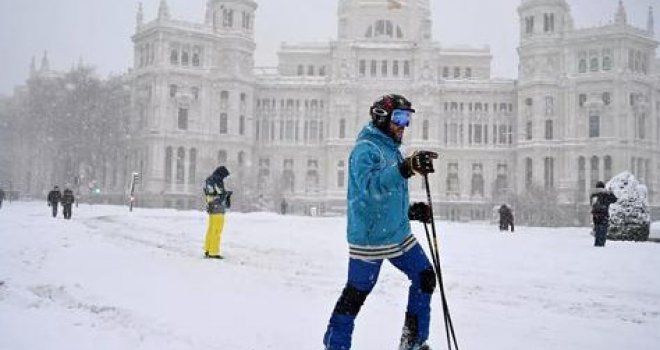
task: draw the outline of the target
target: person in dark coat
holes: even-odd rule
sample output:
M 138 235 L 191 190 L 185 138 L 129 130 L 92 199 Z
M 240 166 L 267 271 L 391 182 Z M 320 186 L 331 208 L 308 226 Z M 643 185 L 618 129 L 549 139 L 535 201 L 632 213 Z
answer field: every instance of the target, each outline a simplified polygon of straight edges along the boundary
M 282 199 L 282 201 L 280 205 L 280 213 L 283 215 L 285 215 L 287 211 L 288 204 L 285 199 Z
M 224 186 L 224 179 L 230 175 L 229 171 L 223 166 L 219 166 L 206 180 L 203 189 L 207 206 L 207 212 L 209 215 L 209 220 L 204 247 L 204 254 L 205 258 L 216 259 L 223 259 L 221 253 L 220 246 L 224 224 L 226 211 L 230 208 L 232 191 L 227 191 Z
M 1 187 L 0 189 L 0 208 L 2 207 L 2 203 L 3 203 L 5 197 L 5 193 Z
M 48 204 L 52 209 L 52 216 L 55 217 L 57 216 L 58 208 L 58 203 L 60 203 L 62 198 L 62 195 L 60 191 L 58 186 L 54 186 L 53 190 L 52 190 L 48 193 L 47 200 Z
M 62 200 L 61 200 L 63 208 L 63 214 L 65 219 L 71 219 L 72 211 L 72 206 L 75 201 L 75 197 L 74 196 L 73 191 L 68 188 L 65 188 L 64 192 L 63 190 Z
M 599 247 L 604 247 L 605 245 L 609 223 L 609 206 L 617 201 L 617 197 L 610 191 L 605 188 L 605 184 L 601 181 L 597 181 L 595 189 L 590 196 L 590 201 L 592 208 L 591 212 L 594 226 L 594 233 L 595 239 L 594 246 Z
M 508 231 L 509 227 L 511 228 L 511 232 L 514 232 L 514 219 L 513 214 L 511 208 L 506 205 L 507 204 L 502 204 L 499 209 L 499 213 L 500 219 L 499 223 L 500 227 L 500 231 Z

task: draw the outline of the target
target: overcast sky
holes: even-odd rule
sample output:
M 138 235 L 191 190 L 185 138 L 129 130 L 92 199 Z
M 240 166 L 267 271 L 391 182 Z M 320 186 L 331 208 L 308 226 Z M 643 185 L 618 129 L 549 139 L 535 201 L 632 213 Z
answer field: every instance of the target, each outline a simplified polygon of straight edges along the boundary
M 24 82 L 28 75 L 31 56 L 36 56 L 39 65 L 44 49 L 48 51 L 51 67 L 58 70 L 66 70 L 81 57 L 85 63 L 93 65 L 102 76 L 125 72 L 132 63 L 132 43 L 130 38 L 134 31 L 138 0 L 0 0 L 0 94 L 10 94 L 14 86 Z M 493 76 L 515 78 L 517 67 L 518 18 L 516 10 L 521 0 L 432 0 L 433 39 L 445 46 L 462 45 L 477 47 L 490 46 L 493 56 Z M 336 11 L 338 0 L 257 0 L 258 6 L 255 25 L 257 50 L 255 59 L 258 66 L 276 66 L 276 50 L 281 42 L 319 41 L 324 42 L 335 39 L 337 30 Z M 607 23 L 613 19 L 619 0 L 568 0 L 576 27 L 580 28 Z M 649 4 L 656 9 L 656 37 L 660 37 L 660 0 L 624 0 L 630 24 L 645 29 Z M 206 0 L 167 0 L 173 18 L 203 22 Z M 146 22 L 155 18 L 160 0 L 142 0 Z

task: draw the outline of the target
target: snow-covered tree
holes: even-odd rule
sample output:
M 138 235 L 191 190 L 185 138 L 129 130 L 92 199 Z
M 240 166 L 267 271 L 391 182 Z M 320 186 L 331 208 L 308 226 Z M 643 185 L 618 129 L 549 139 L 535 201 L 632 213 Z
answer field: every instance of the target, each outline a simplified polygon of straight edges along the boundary
M 608 233 L 608 239 L 619 240 L 627 240 L 644 241 L 648 239 L 650 224 L 650 216 L 648 208 L 647 191 L 646 186 L 639 183 L 637 179 L 628 171 L 624 171 L 611 179 L 606 186 L 607 189 L 611 190 L 618 199 L 618 201 L 610 206 L 610 219 Z

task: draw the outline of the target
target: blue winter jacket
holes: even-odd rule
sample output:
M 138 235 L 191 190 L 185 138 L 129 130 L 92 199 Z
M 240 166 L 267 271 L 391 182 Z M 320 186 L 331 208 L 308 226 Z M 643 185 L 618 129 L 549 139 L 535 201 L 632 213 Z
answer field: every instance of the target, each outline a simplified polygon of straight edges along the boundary
M 349 170 L 347 218 L 348 225 L 347 230 L 348 243 L 354 246 L 382 246 L 400 244 L 409 236 L 411 231 L 408 217 L 409 199 L 407 180 L 400 174 L 399 165 L 404 160 L 399 151 L 399 146 L 393 140 L 370 123 L 360 133 L 349 159 Z

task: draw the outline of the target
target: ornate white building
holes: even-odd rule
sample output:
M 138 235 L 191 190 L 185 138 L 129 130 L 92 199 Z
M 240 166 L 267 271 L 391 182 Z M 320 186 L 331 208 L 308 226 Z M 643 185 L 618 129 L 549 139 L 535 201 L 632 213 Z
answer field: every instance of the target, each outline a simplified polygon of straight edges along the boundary
M 575 29 L 566 0 L 523 0 L 519 8 L 521 38 L 519 80 L 493 80 L 490 49 L 447 48 L 431 39 L 432 17 L 428 0 L 338 0 L 338 39 L 329 43 L 282 44 L 277 68 L 254 68 L 254 25 L 257 3 L 252 0 L 208 0 L 205 23 L 190 23 L 171 19 L 166 2 L 162 0 L 157 19 L 145 24 L 140 9 L 137 19 L 132 101 L 140 129 L 134 145 L 144 181 L 140 191 L 145 204 L 200 207 L 200 182 L 219 164 L 227 164 L 232 172 L 230 187 L 236 190 L 238 209 L 274 209 L 283 197 L 300 213 L 315 207 L 323 213 L 340 213 L 345 207 L 347 157 L 358 131 L 367 123 L 369 106 L 380 95 L 394 91 L 410 98 L 418 112 L 404 138 L 406 150 L 422 148 L 438 151 L 441 155 L 431 186 L 438 214 L 449 219 L 486 219 L 494 203 L 507 200 L 533 186 L 556 190 L 563 203 L 584 202 L 593 182 L 629 169 L 650 188 L 652 203 L 660 203 L 660 79 L 651 11 L 646 31 L 627 25 L 624 7 L 620 2 L 614 23 L 595 28 Z M 412 199 L 426 199 L 421 182 L 411 183 Z

